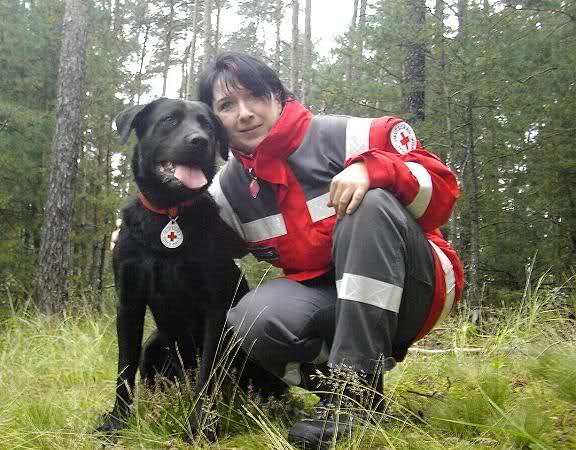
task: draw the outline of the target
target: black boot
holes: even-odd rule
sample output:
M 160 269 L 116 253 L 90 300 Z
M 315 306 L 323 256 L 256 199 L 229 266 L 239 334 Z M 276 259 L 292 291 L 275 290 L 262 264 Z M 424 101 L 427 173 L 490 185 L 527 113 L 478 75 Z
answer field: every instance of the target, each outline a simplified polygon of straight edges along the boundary
M 351 438 L 354 424 L 355 416 L 348 411 L 340 410 L 333 405 L 321 399 L 319 404 L 314 408 L 313 417 L 304 419 L 298 422 L 289 430 L 288 437 L 288 441 L 304 449 L 314 450 L 319 449 L 324 450 L 330 448 L 332 442 L 345 438 Z
M 333 371 L 329 377 L 321 376 L 317 392 L 321 399 L 319 403 L 315 406 L 311 416 L 298 422 L 289 430 L 288 441 L 305 449 L 328 449 L 332 443 L 344 438 L 351 438 L 353 427 L 364 418 L 367 404 L 366 400 L 370 399 L 370 384 L 366 380 L 366 376 L 347 369 L 338 369 Z

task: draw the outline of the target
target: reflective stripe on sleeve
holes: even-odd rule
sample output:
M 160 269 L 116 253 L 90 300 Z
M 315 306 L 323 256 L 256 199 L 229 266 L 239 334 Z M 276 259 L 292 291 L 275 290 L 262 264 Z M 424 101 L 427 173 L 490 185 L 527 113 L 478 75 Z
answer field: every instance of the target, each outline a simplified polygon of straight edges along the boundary
M 219 209 L 220 216 L 224 221 L 227 224 L 241 237 L 246 241 L 246 236 L 241 221 L 235 213 L 221 187 L 220 180 L 221 169 L 216 175 L 212 183 L 209 187 L 208 191 L 212 196 L 220 208 Z
M 371 123 L 375 119 L 369 118 L 357 118 L 351 117 L 346 124 L 346 159 L 357 154 L 367 151 L 369 148 L 369 139 Z
M 314 223 L 335 215 L 335 211 L 334 207 L 328 207 L 327 205 L 329 198 L 329 193 L 324 194 L 308 201 L 307 205 L 309 213 Z
M 432 180 L 430 175 L 426 169 L 420 164 L 412 162 L 406 162 L 405 164 L 417 180 L 419 184 L 419 189 L 418 193 L 411 203 L 406 207 L 416 219 L 417 219 L 423 216 L 430 203 L 432 196 Z
M 451 262 L 447 256 L 442 251 L 437 245 L 430 241 L 429 242 L 436 253 L 441 263 L 443 271 L 444 271 L 446 288 L 446 295 L 442 311 L 436 323 L 436 325 L 448 315 L 453 305 L 455 296 L 455 273 Z
M 342 279 L 336 281 L 338 298 L 355 301 L 372 305 L 382 309 L 398 313 L 400 306 L 403 289 L 398 286 L 385 282 L 354 274 L 344 273 Z
M 282 214 L 277 214 L 250 222 L 242 224 L 243 231 L 247 241 L 252 242 L 257 242 L 266 240 L 285 235 L 287 234 L 287 230 Z

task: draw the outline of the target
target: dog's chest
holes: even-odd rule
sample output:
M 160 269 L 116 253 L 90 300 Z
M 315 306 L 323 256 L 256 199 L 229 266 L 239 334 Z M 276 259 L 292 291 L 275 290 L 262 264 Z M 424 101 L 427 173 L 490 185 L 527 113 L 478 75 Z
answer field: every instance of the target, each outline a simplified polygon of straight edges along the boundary
M 171 218 L 167 215 L 153 213 L 145 210 L 136 204 L 126 210 L 124 215 L 127 223 L 125 233 L 128 238 L 136 243 L 144 251 L 153 255 L 159 255 L 169 258 L 193 260 L 199 260 L 209 257 L 214 254 L 214 247 L 218 245 L 218 240 L 215 231 L 218 211 L 208 208 L 196 208 L 180 213 L 178 217 Z
M 182 242 L 180 246 L 173 248 L 165 246 L 162 241 L 163 230 L 170 221 L 167 216 L 146 213 L 139 208 L 127 216 L 126 227 L 122 229 L 118 245 L 117 261 L 124 269 L 137 273 L 149 300 L 155 299 L 178 298 L 205 297 L 211 289 L 210 281 L 215 275 L 212 268 L 221 258 L 225 251 L 222 247 L 222 240 L 216 236 L 215 229 L 211 224 L 212 220 L 203 216 L 183 215 L 177 221 L 182 234 Z
M 151 266 L 146 271 L 150 273 L 153 284 L 150 290 L 158 296 L 192 296 L 201 291 L 205 291 L 209 289 L 206 282 L 205 266 L 201 260 L 194 258 L 181 258 L 157 257 L 152 257 Z

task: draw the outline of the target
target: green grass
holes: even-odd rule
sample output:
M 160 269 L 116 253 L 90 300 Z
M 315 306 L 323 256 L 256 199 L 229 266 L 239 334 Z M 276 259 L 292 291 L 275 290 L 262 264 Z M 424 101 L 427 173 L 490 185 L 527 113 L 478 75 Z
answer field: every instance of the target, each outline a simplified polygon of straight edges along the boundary
M 537 286 L 532 293 L 525 293 L 522 302 L 515 307 L 487 311 L 481 328 L 465 322 L 466 312 L 463 308 L 416 346 L 429 349 L 481 348 L 481 352 L 412 353 L 385 377 L 385 414 L 372 414 L 372 421 L 358 428 L 352 440 L 338 444 L 337 449 L 525 449 L 576 448 L 576 326 L 569 316 L 576 303 L 573 298 L 560 304 L 557 291 L 546 291 Z M 23 312 L 12 313 L 9 309 L 0 323 L 0 449 L 94 449 L 103 447 L 117 449 L 174 449 L 178 448 L 223 449 L 291 449 L 285 439 L 289 425 L 295 418 L 289 414 L 290 404 L 276 403 L 264 404 L 256 398 L 236 392 L 236 403 L 222 403 L 220 396 L 212 399 L 218 405 L 212 419 L 219 421 L 222 431 L 216 444 L 200 440 L 188 447 L 182 440 L 184 421 L 193 402 L 189 385 L 150 391 L 138 390 L 134 412 L 126 429 L 114 443 L 93 432 L 98 423 L 98 417 L 112 407 L 116 372 L 116 342 L 113 310 L 98 315 L 83 307 L 58 318 Z M 294 389 L 290 403 L 302 402 L 311 405 L 316 397 Z M 227 383 L 222 389 L 235 389 Z

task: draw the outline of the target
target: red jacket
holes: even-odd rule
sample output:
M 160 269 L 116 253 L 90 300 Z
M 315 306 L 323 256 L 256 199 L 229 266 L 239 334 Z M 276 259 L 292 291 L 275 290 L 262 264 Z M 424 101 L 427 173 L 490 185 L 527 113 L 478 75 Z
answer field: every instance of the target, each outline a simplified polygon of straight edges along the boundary
M 354 118 L 342 116 L 314 116 L 299 103 L 293 100 L 287 102 L 280 117 L 267 136 L 249 157 L 235 152 L 234 156 L 213 182 L 212 193 L 221 207 L 222 217 L 245 239 L 248 248 L 258 259 L 266 260 L 283 269 L 287 277 L 294 280 L 303 280 L 316 277 L 332 269 L 332 231 L 336 220 L 334 209 L 326 207 L 331 179 L 349 165 L 360 160 L 365 162 L 372 188 L 383 188 L 393 193 L 412 214 L 425 231 L 434 251 L 437 291 L 435 297 L 457 301 L 462 290 L 463 274 L 461 264 L 456 254 L 436 229 L 447 222 L 459 193 L 456 177 L 436 156 L 421 147 L 410 126 L 400 119 L 389 117 L 374 119 Z M 256 198 L 251 198 L 249 185 L 258 183 L 260 190 Z M 443 300 L 437 303 L 438 317 L 442 312 Z

